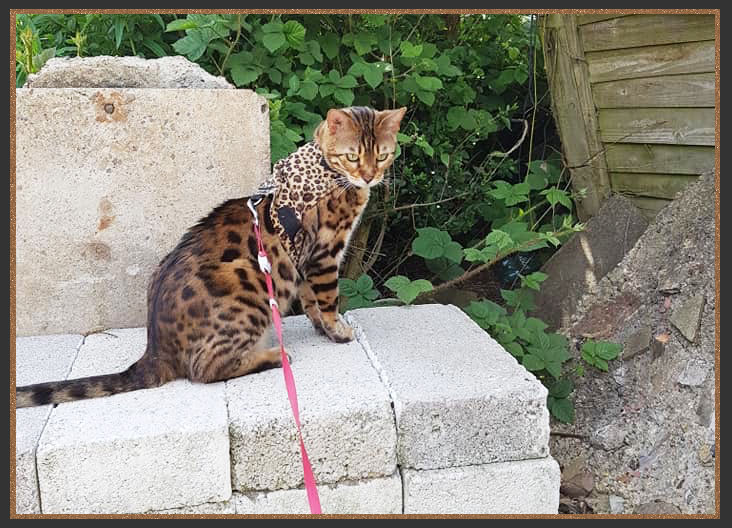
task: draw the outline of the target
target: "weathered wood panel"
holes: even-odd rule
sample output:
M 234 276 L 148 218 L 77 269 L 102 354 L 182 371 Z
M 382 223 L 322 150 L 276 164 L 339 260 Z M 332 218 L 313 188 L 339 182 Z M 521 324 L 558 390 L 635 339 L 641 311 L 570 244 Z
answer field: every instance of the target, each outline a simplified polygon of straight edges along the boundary
M 633 203 L 645 217 L 652 221 L 660 210 L 672 202 L 671 200 L 665 199 L 646 197 L 639 197 L 631 196 L 630 198 Z
M 682 175 L 697 175 L 714 168 L 715 158 L 715 152 L 714 147 L 696 146 L 633 144 L 608 144 L 606 154 L 608 170 L 612 172 L 637 173 L 648 173 Z
M 629 16 L 625 14 L 590 14 L 586 15 L 577 15 L 577 24 L 580 25 L 588 24 L 606 20 L 611 19 L 623 17 L 624 16 Z
M 607 143 L 639 143 L 711 146 L 715 146 L 715 114 L 713 108 L 678 108 L 674 109 L 660 108 L 637 109 L 600 109 L 598 118 L 601 139 Z
M 692 14 L 676 15 L 654 14 L 652 15 L 636 15 L 610 19 L 590 24 L 580 26 L 580 33 L 585 52 L 636 47 L 684 42 L 690 42 L 715 39 L 714 15 L 696 15 Z
M 670 175 L 614 172 L 610 172 L 611 187 L 613 191 L 629 195 L 657 198 L 673 199 L 678 192 L 682 190 L 690 183 L 697 179 L 699 176 L 681 175 Z
M 605 82 L 593 85 L 592 89 L 595 103 L 598 108 L 642 108 L 715 107 L 715 73 L 710 73 L 665 76 Z
M 585 55 L 589 65 L 590 79 L 592 83 L 668 75 L 715 72 L 715 41 L 706 41 L 674 44 L 628 49 L 592 52 Z
M 587 64 L 579 38 L 575 15 L 551 15 L 542 19 L 541 23 L 547 76 L 551 91 L 553 114 L 562 139 L 562 148 L 569 167 L 573 186 L 588 189 L 586 196 L 577 202 L 578 217 L 582 220 L 586 220 L 597 212 L 610 190 L 604 154 L 604 148 L 597 133 L 598 127 L 596 109 L 592 97 Z

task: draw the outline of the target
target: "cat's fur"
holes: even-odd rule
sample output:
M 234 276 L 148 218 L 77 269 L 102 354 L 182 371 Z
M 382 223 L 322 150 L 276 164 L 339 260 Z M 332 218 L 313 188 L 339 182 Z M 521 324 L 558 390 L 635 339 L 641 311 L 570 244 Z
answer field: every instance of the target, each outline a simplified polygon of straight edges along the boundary
M 269 347 L 267 330 L 271 322 L 266 285 L 259 267 L 251 213 L 247 207 L 248 197 L 226 201 L 185 234 L 175 249 L 164 258 L 151 278 L 148 288 L 147 348 L 140 359 L 122 373 L 17 387 L 16 406 L 23 407 L 97 397 L 158 386 L 179 377 L 198 382 L 212 382 L 228 379 L 280 364 L 279 348 Z M 338 269 L 352 232 L 366 205 L 371 187 L 379 183 L 393 160 L 399 126 L 406 109 L 379 111 L 362 107 L 330 110 L 314 134 L 314 143 L 320 150 L 328 168 L 341 178 L 310 208 L 302 208 L 300 222 L 302 240 L 298 259 L 289 258 L 292 249 L 282 244 L 288 241 L 269 214 L 273 196 L 268 194 L 257 206 L 264 245 L 271 261 L 276 299 L 283 313 L 298 296 L 304 311 L 315 327 L 337 343 L 353 340 L 353 332 L 338 313 Z M 307 182 L 309 168 L 294 158 L 295 176 Z

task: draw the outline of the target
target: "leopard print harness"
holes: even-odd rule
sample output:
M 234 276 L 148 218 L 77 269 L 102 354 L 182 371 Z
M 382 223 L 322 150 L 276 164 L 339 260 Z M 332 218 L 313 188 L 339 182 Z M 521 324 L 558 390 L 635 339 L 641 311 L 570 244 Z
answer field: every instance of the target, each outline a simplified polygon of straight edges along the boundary
M 273 196 L 268 212 L 273 226 L 293 263 L 299 268 L 305 242 L 305 231 L 302 227 L 302 218 L 306 211 L 317 205 L 319 201 L 327 196 L 337 188 L 344 186 L 344 176 L 332 169 L 327 163 L 319 146 L 311 141 L 274 165 L 272 176 L 263 182 L 251 199 L 255 204 L 269 196 Z

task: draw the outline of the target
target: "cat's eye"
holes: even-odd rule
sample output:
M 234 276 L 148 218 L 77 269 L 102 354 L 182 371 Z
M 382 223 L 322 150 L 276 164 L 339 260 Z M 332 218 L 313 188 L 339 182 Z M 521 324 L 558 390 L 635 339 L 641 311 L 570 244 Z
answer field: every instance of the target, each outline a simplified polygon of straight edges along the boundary
M 380 161 L 384 161 L 388 158 L 389 154 L 387 153 L 382 153 L 377 156 L 377 161 L 382 162 Z
M 356 162 L 359 160 L 359 156 L 356 154 L 351 153 L 347 153 L 346 156 L 347 160 L 351 162 Z

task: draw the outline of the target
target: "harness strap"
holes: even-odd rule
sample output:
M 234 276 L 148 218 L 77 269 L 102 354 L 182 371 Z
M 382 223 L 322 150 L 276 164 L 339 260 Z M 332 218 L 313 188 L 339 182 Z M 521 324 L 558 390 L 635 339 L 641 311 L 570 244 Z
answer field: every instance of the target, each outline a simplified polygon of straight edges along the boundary
M 273 323 L 280 345 L 281 359 L 286 389 L 297 429 L 300 446 L 306 492 L 311 514 L 322 514 L 319 497 L 315 480 L 302 436 L 298 402 L 294 378 L 283 343 L 282 320 L 278 304 L 275 298 L 273 283 L 271 275 L 271 266 L 262 240 L 257 212 L 255 206 L 264 198 L 260 196 L 256 201 L 248 200 L 247 205 L 253 215 L 254 227 L 258 250 L 258 260 L 260 268 L 264 274 L 269 297 L 269 303 L 272 314 Z

